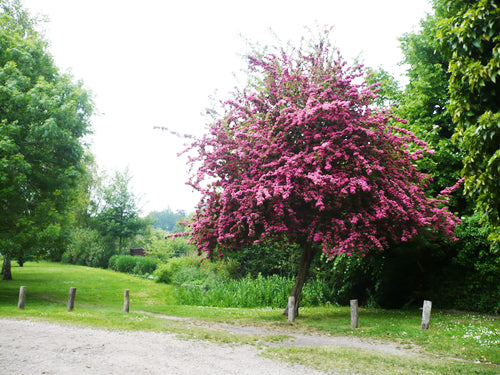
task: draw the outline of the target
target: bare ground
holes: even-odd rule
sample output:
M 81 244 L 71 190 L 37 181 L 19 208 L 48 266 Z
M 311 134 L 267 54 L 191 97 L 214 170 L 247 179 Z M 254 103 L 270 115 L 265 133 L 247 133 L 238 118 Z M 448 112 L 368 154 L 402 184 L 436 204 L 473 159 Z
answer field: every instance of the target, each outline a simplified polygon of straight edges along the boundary
M 36 321 L 0 319 L 0 375 L 69 374 L 131 374 L 135 375 L 150 374 L 218 374 L 323 374 L 318 371 L 301 366 L 293 365 L 259 356 L 260 350 L 254 346 L 244 345 L 223 345 L 197 340 L 182 340 L 169 333 L 117 331 L 69 326 Z M 294 345 L 301 346 L 331 345 L 356 347 L 401 355 L 413 355 L 414 352 L 397 348 L 392 344 L 362 340 L 349 337 L 335 337 L 272 331 L 257 327 L 242 327 L 226 324 L 214 324 L 209 328 L 224 330 L 235 333 L 254 335 L 287 334 L 291 339 L 279 343 L 280 346 Z

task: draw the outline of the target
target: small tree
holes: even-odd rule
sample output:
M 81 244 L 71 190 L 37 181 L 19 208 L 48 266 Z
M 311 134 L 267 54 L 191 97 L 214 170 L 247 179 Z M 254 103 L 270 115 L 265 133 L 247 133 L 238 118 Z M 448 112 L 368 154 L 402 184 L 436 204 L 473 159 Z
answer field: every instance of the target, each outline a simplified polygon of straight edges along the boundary
M 376 89 L 363 83 L 363 70 L 360 66 L 349 67 L 336 51 L 331 49 L 326 36 L 317 43 L 305 48 L 285 50 L 280 49 L 268 54 L 254 54 L 248 57 L 252 83 L 223 104 L 224 111 L 209 128 L 208 134 L 193 141 L 188 149 L 198 154 L 190 160 L 195 171 L 189 183 L 203 194 L 192 222 L 192 239 L 199 249 L 210 257 L 241 249 L 252 243 L 263 241 L 286 241 L 300 245 L 302 252 L 296 282 L 291 293 L 295 298 L 297 313 L 299 299 L 313 256 L 320 251 L 332 258 L 339 254 L 364 254 L 373 249 L 381 250 L 391 242 L 408 241 L 425 228 L 452 236 L 457 219 L 445 208 L 445 200 L 426 197 L 424 191 L 428 177 L 418 171 L 413 164 L 429 148 L 410 132 L 396 126 L 399 120 L 371 105 L 376 97 Z
M 111 251 L 110 253 L 119 253 L 123 252 L 129 240 L 144 232 L 149 223 L 148 219 L 141 218 L 139 214 L 138 199 L 130 189 L 130 183 L 131 179 L 127 169 L 122 173 L 116 172 L 111 181 L 106 185 L 99 186 L 93 201 L 93 209 L 91 223 L 107 241 Z

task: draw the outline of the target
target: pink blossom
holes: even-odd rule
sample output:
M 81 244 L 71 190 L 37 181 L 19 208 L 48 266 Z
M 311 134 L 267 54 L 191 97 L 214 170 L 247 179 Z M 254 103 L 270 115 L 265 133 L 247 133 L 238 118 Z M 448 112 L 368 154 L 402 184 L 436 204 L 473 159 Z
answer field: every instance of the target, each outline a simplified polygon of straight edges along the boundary
M 360 67 L 349 67 L 341 57 L 333 57 L 326 46 L 310 54 L 296 52 L 249 56 L 249 70 L 260 77 L 261 86 L 238 91 L 222 107 L 224 112 L 202 138 L 191 138 L 186 152 L 196 154 L 190 160 L 192 174 L 188 184 L 202 193 L 191 227 L 192 242 L 208 256 L 220 254 L 227 249 L 237 249 L 262 240 L 284 240 L 303 243 L 307 239 L 329 256 L 357 253 L 362 255 L 371 250 L 382 250 L 391 241 L 410 241 L 426 226 L 451 237 L 458 219 L 446 209 L 446 198 L 454 188 L 445 189 L 437 199 L 426 196 L 425 190 L 429 177 L 418 171 L 413 161 L 431 152 L 426 143 L 406 129 L 393 125 L 406 121 L 394 117 L 387 111 L 379 111 L 370 105 L 377 95 L 374 87 L 368 87 L 360 81 L 363 71 Z

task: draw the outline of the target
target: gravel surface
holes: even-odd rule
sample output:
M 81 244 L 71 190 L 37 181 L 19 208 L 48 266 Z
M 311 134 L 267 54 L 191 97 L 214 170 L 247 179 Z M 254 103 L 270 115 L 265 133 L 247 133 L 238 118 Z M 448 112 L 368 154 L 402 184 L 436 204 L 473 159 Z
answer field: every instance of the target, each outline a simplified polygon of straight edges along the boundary
M 286 374 L 323 374 L 322 372 L 261 357 L 258 349 L 252 346 L 222 345 L 197 340 L 181 340 L 170 334 L 147 332 L 111 331 L 107 330 L 58 325 L 50 323 L 19 320 L 0 319 L 0 375 L 70 374 L 74 375 L 83 374 L 131 374 L 135 375 L 150 374 L 174 375 L 181 374 L 211 375 L 234 374 L 242 375 L 247 374 L 273 375 Z

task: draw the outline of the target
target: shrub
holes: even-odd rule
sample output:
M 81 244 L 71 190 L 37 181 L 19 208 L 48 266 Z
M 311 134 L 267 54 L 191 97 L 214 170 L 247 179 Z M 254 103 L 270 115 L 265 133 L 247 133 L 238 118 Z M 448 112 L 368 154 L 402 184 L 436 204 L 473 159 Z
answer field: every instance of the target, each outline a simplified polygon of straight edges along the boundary
M 195 255 L 169 259 L 167 263 L 160 265 L 154 274 L 159 282 L 170 283 L 177 285 L 188 284 L 193 284 L 200 285 L 211 279 L 218 278 L 231 278 L 236 276 L 238 264 L 235 260 L 221 260 L 213 261 L 206 259 L 204 261 L 202 257 Z
M 188 243 L 188 239 L 184 237 L 178 237 L 173 239 L 169 238 L 165 239 L 166 232 L 160 229 L 153 229 L 147 234 L 142 236 L 140 241 L 142 246 L 147 249 L 147 255 L 156 259 L 161 262 L 166 263 L 170 258 L 183 256 L 196 253 L 196 250 L 194 246 Z
M 295 244 L 289 244 L 284 242 L 278 243 L 272 243 L 262 242 L 264 243 L 252 244 L 236 252 L 229 253 L 227 257 L 234 260 L 239 263 L 239 267 L 238 271 L 240 276 L 244 276 L 249 274 L 255 277 L 259 274 L 265 276 L 278 275 L 288 277 L 296 276 L 297 270 L 297 265 L 300 258 L 300 248 Z
M 174 283 L 174 276 L 179 273 L 183 270 L 191 268 L 197 269 L 201 260 L 202 259 L 198 257 L 191 256 L 187 257 L 183 257 L 175 258 L 170 259 L 167 263 L 161 264 L 154 273 L 156 277 L 158 282 L 170 283 Z
M 146 257 L 134 257 L 138 259 L 136 259 L 136 263 L 133 270 L 133 274 L 144 275 L 148 275 L 153 273 L 157 267 L 158 263 L 158 261 L 152 258 Z
M 490 252 L 490 245 L 487 239 L 488 235 L 488 228 L 479 224 L 480 215 L 476 214 L 472 216 L 463 218 L 462 225 L 457 228 L 456 234 L 459 239 L 450 249 L 452 256 L 439 273 L 431 275 L 430 283 L 433 287 L 428 290 L 429 299 L 437 300 L 440 307 L 467 310 L 497 314 L 500 312 L 500 257 Z
M 73 232 L 68 249 L 61 257 L 61 261 L 65 263 L 84 265 L 92 267 L 106 267 L 108 261 L 112 254 L 112 252 L 106 244 L 99 232 L 93 229 L 87 228 L 78 228 Z
M 157 262 L 155 259 L 144 257 L 140 257 L 128 255 L 113 255 L 109 261 L 108 268 L 118 272 L 141 275 L 146 275 L 150 274 L 155 270 L 157 266 Z

